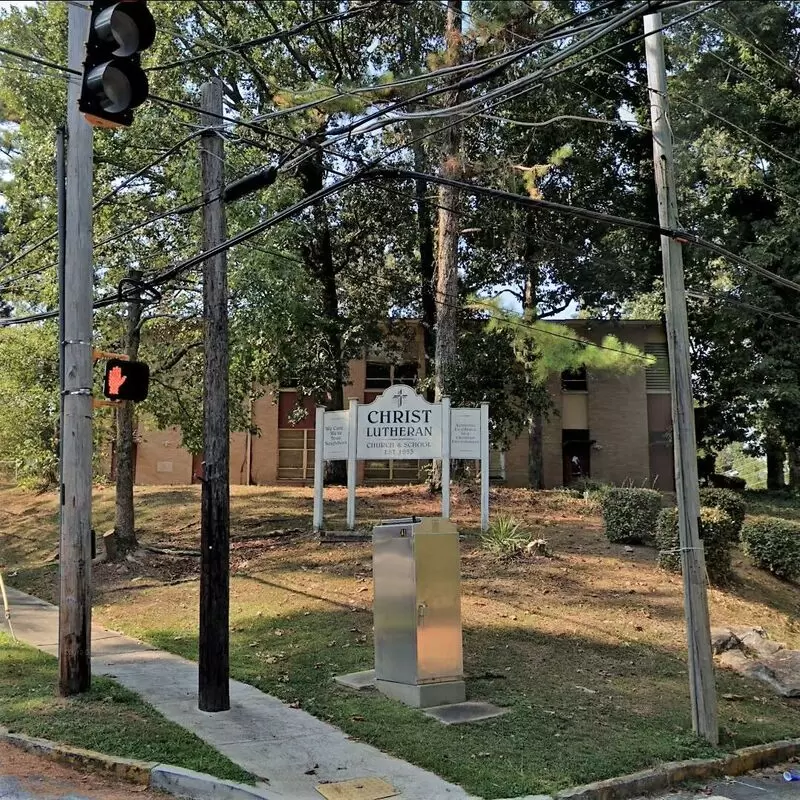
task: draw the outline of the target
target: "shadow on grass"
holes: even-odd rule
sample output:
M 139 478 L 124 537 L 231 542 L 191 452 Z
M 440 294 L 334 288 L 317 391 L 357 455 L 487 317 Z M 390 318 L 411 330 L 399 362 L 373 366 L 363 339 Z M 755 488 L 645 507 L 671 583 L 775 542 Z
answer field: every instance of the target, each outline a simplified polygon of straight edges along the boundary
M 0 632 L 0 722 L 10 730 L 122 757 L 169 763 L 239 781 L 252 780 L 251 776 L 188 731 L 168 721 L 134 694 L 107 678 L 94 677 L 90 693 L 66 699 L 57 696 L 58 667 L 56 659 L 26 646 L 15 644 Z
M 348 693 L 333 684 L 333 675 L 372 668 L 372 615 L 313 601 L 304 611 L 279 612 L 274 606 L 255 616 L 244 613 L 232 615 L 231 674 L 340 727 L 348 734 L 463 785 L 468 791 L 490 798 L 552 792 L 568 786 L 641 769 L 666 760 L 708 756 L 715 751 L 691 735 L 685 664 L 674 653 L 631 643 L 608 646 L 580 636 L 553 636 L 523 625 L 471 628 L 465 630 L 465 669 L 468 675 L 468 697 L 511 707 L 509 715 L 475 725 L 447 727 L 376 693 Z M 755 700 L 764 689 L 734 675 L 722 672 L 718 677 L 719 690 L 752 699 L 723 704 L 720 712 L 724 749 L 785 737 L 796 733 L 796 709 L 779 699 Z M 140 632 L 151 643 L 190 658 L 197 658 L 196 630 L 153 628 Z

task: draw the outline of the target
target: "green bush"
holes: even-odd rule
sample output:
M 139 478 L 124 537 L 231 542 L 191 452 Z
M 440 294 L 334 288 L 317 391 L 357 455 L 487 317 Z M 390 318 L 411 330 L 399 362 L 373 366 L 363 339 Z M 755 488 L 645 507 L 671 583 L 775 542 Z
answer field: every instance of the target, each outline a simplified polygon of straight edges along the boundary
M 710 507 L 700 507 L 700 535 L 704 548 L 706 565 L 709 581 L 714 584 L 722 584 L 728 581 L 732 573 L 731 558 L 731 544 L 735 539 L 736 523 L 730 515 L 718 508 Z M 681 572 L 680 545 L 677 508 L 671 508 L 660 511 L 656 528 L 656 544 L 659 549 L 658 564 L 661 568 L 675 572 Z
M 778 577 L 790 579 L 800 575 L 800 524 L 775 517 L 764 517 L 751 522 L 744 526 L 741 534 L 745 552 L 750 555 L 757 566 L 770 571 Z
M 746 511 L 746 505 L 742 495 L 730 489 L 708 488 L 701 488 L 700 493 L 700 506 L 718 508 L 727 513 L 734 521 L 736 526 L 734 542 L 738 540 L 744 520 Z
M 661 507 L 661 494 L 653 489 L 630 488 L 609 488 L 602 494 L 601 503 L 606 535 L 610 542 L 627 543 L 639 543 L 654 536 L 658 514 Z
M 487 531 L 481 533 L 480 538 L 482 546 L 497 556 L 506 557 L 513 556 L 523 551 L 526 546 L 532 539 L 532 533 L 525 528 L 521 522 L 510 516 L 502 515 L 492 520 Z
M 574 481 L 570 484 L 570 489 L 577 490 L 583 497 L 593 499 L 600 499 L 605 492 L 612 487 L 608 484 L 602 482 L 598 480 L 589 478 L 581 478 Z

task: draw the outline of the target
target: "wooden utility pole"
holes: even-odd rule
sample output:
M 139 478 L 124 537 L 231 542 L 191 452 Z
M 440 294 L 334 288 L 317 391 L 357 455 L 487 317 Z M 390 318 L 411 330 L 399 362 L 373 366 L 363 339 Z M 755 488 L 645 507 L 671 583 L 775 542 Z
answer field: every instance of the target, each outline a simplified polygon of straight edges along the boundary
M 92 130 L 78 109 L 84 53 L 91 16 L 83 5 L 73 3 L 68 8 L 68 61 L 70 69 L 78 73 L 69 75 L 67 119 L 68 140 L 67 159 L 65 254 L 65 291 L 60 300 L 64 315 L 64 368 L 61 491 L 59 649 L 59 691 L 63 696 L 89 691 L 91 680 L 90 649 L 91 605 L 92 395 L 92 302 L 93 296 L 92 241 L 92 175 L 93 171 Z
M 230 706 L 229 691 L 229 497 L 228 322 L 227 255 L 224 251 L 204 261 L 204 334 L 205 356 L 204 392 L 204 467 L 202 484 L 200 616 L 199 623 L 199 684 L 198 705 L 200 710 L 212 712 L 228 710 Z M 218 130 L 223 109 L 222 82 L 215 78 L 201 86 L 201 126 L 207 131 L 200 139 L 201 178 L 206 202 L 203 209 L 203 250 L 207 251 L 221 244 L 226 238 L 225 210 L 221 195 L 224 187 L 224 144 Z
M 714 744 L 718 743 L 717 701 L 711 643 L 704 552 L 699 533 L 699 496 L 687 311 L 686 306 L 681 243 L 670 237 L 661 236 L 661 245 L 666 304 L 666 318 L 670 367 L 676 487 L 679 513 L 679 528 L 687 638 L 693 730 Z M 664 57 L 661 13 L 644 16 L 645 44 L 653 137 L 654 166 L 660 226 L 672 230 L 677 228 L 677 203 L 674 179 L 674 165 Z
M 115 524 L 113 535 L 107 534 L 104 538 L 107 556 L 111 560 L 121 559 L 128 553 L 136 549 L 137 543 L 135 532 L 134 487 L 135 460 L 134 455 L 134 420 L 135 416 L 134 403 L 130 401 L 121 401 L 116 411 L 115 479 L 116 489 Z M 127 310 L 125 345 L 125 352 L 133 362 L 137 359 L 140 342 L 141 305 L 140 284 L 142 273 L 139 269 L 131 268 L 128 273 L 130 298 Z

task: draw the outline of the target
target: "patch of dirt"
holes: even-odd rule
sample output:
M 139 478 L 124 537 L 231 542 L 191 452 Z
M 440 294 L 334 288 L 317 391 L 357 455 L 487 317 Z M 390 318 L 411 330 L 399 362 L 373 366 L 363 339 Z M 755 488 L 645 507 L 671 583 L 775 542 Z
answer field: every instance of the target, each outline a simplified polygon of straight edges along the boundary
M 85 798 L 92 800 L 134 800 L 164 798 L 168 797 L 160 792 L 148 790 L 144 787 L 126 782 L 113 780 L 97 774 L 83 772 L 63 766 L 4 743 L 0 743 L 0 778 L 10 778 L 18 781 L 22 789 L 37 798 L 60 798 L 71 797 L 81 800 Z

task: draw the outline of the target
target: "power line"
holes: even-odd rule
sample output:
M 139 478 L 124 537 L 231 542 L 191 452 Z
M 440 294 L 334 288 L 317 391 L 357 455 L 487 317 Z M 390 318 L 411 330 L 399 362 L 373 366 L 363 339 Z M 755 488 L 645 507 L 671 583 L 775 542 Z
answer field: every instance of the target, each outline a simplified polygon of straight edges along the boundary
M 798 324 L 800 324 L 800 318 L 780 312 L 774 312 L 759 306 L 754 305 L 733 297 L 729 294 L 710 292 L 704 292 L 692 290 L 687 290 L 685 295 L 697 299 L 719 301 L 767 316 Z
M 569 341 L 577 345 L 596 348 L 643 360 L 648 362 L 652 359 L 648 356 L 593 342 L 589 340 L 578 339 L 543 328 L 525 321 L 502 315 L 496 313 L 497 309 L 493 304 L 479 299 L 473 299 L 470 303 L 487 310 L 483 312 L 491 319 L 546 335 Z M 254 245 L 246 245 L 251 249 L 264 252 L 292 263 L 304 264 L 301 260 L 283 253 Z M 457 310 L 463 310 L 464 306 L 453 303 L 442 303 L 440 299 L 436 302 Z M 545 324 L 554 325 L 559 324 L 553 321 L 539 320 Z M 434 289 L 433 294 L 442 297 L 444 293 Z
M 658 224 L 627 218 L 545 200 L 526 197 L 497 189 L 479 186 L 471 183 L 404 169 L 393 169 L 383 168 L 368 173 L 377 177 L 385 176 L 415 180 L 422 179 L 435 183 L 452 186 L 471 193 L 480 194 L 516 203 L 520 205 L 563 213 L 570 214 L 576 217 L 617 225 L 669 237 L 681 242 L 690 243 L 724 257 L 779 284 L 800 292 L 800 284 L 771 271 L 730 251 L 725 248 L 682 229 L 674 230 L 663 228 Z
M 205 53 L 180 59 L 146 68 L 147 72 L 161 71 L 195 63 L 216 55 L 236 53 L 277 40 L 294 36 L 308 29 L 320 24 L 337 21 L 342 21 L 355 17 L 380 6 L 381 2 L 375 1 L 348 11 L 338 12 L 306 21 L 291 28 L 222 47 L 218 47 Z
M 19 59 L 23 61 L 32 63 L 62 72 L 77 75 L 82 74 L 78 71 L 57 63 L 36 57 L 30 54 L 23 53 L 0 45 L 0 53 L 8 55 Z
M 204 133 L 205 129 L 194 132 L 185 137 L 140 169 L 124 180 L 105 195 L 95 202 L 92 208 L 94 212 L 110 201 L 120 192 L 138 178 L 178 151 L 190 141 Z M 35 244 L 27 248 L 9 261 L 0 266 L 0 273 L 4 272 L 9 268 L 52 241 L 56 238 L 58 232 L 54 231 L 46 237 Z M 44 271 L 50 267 L 44 267 L 39 270 Z M 0 288 L 7 288 L 7 284 Z

